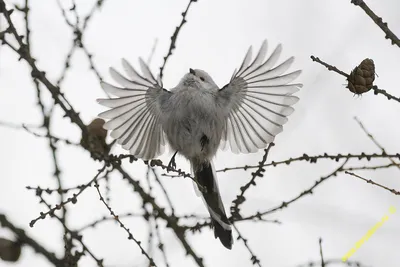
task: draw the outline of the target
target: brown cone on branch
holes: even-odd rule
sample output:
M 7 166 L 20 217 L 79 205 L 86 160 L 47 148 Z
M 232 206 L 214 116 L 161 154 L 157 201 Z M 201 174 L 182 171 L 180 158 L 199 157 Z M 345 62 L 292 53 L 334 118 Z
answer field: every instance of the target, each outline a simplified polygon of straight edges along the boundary
M 0 236 L 0 259 L 4 261 L 12 262 L 16 262 L 19 258 L 21 253 L 21 243 L 19 242 L 12 241 L 8 239 L 2 238 Z
M 87 149 L 91 152 L 91 156 L 95 159 L 101 159 L 103 155 L 108 154 L 110 148 L 109 147 L 106 142 L 107 132 L 103 127 L 105 120 L 98 118 L 96 118 L 87 126 L 88 134 L 87 138 L 82 137 L 81 142 L 82 146 Z
M 372 89 L 374 80 L 375 78 L 375 66 L 373 60 L 369 58 L 365 59 L 356 67 L 351 72 L 348 78 L 347 77 L 348 83 L 347 88 L 352 92 L 356 94 L 362 94 Z

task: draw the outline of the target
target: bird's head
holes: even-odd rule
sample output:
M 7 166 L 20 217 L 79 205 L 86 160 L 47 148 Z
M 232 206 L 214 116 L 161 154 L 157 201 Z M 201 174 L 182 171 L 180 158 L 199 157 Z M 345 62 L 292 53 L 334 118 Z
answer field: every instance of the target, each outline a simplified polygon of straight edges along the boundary
M 182 78 L 181 83 L 185 86 L 192 86 L 197 87 L 200 89 L 207 90 L 211 90 L 213 91 L 218 90 L 218 87 L 213 80 L 209 74 L 202 70 L 198 69 L 194 69 L 190 68 L 188 73 Z

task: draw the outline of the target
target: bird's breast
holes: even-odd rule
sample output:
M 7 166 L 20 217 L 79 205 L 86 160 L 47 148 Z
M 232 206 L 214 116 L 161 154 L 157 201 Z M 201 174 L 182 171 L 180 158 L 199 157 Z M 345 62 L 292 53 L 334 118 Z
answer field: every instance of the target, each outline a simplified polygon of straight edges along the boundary
M 224 123 L 222 115 L 217 106 L 213 95 L 207 92 L 191 91 L 186 91 L 175 95 L 171 103 L 175 103 L 171 107 L 170 113 L 167 120 L 164 124 L 164 130 L 173 149 L 178 151 L 185 156 L 189 158 L 195 157 L 199 155 L 208 156 L 213 156 L 218 148 L 221 138 Z

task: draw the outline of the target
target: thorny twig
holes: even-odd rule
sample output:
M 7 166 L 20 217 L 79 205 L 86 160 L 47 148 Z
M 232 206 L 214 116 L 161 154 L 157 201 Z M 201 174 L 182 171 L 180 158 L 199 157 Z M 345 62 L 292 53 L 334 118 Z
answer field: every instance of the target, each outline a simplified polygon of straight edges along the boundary
M 19 241 L 33 248 L 37 253 L 42 254 L 45 258 L 56 266 L 62 266 L 62 260 L 57 258 L 54 252 L 50 252 L 49 250 L 45 248 L 35 240 L 30 237 L 30 236 L 26 234 L 24 230 L 15 226 L 11 221 L 7 219 L 5 215 L 0 213 L 0 225 L 5 228 L 7 228 L 13 232 L 17 237 Z
M 43 120 L 41 127 L 45 129 L 46 133 L 46 137 L 48 137 L 48 145 L 50 149 L 52 157 L 54 169 L 54 176 L 56 179 L 59 191 L 63 190 L 63 183 L 61 177 L 61 173 L 60 166 L 57 153 L 57 147 L 54 138 L 52 138 L 51 124 L 51 120 L 53 112 L 53 109 L 51 108 L 46 112 L 45 106 L 42 100 L 41 94 L 41 90 L 40 85 L 36 78 L 32 77 L 32 81 L 35 85 L 37 100 L 37 104 L 41 112 Z M 24 13 L 26 37 L 26 49 L 28 54 L 32 53 L 31 52 L 31 33 L 29 25 L 30 15 L 29 1 L 25 0 L 25 5 L 22 9 L 17 7 L 17 9 Z M 66 221 L 67 211 L 64 206 L 60 209 L 62 210 L 61 223 L 66 226 Z M 60 203 L 64 203 L 64 195 L 60 193 L 59 198 Z
M 48 138 L 52 139 L 54 143 L 61 142 L 67 144 L 65 145 L 69 145 L 80 146 L 80 144 L 76 143 L 64 138 L 54 136 L 50 134 L 40 134 L 33 131 L 32 128 L 40 128 L 37 126 L 29 126 L 24 124 L 20 125 L 15 124 L 6 122 L 0 122 L 0 126 L 3 126 L 9 128 L 18 130 L 20 129 L 24 130 L 28 133 L 36 137 L 41 138 Z
M 364 132 L 371 140 L 382 152 L 386 152 L 384 148 L 374 137 L 366 128 L 360 120 L 356 117 L 354 117 L 354 118 L 359 125 L 360 127 Z M 395 162 L 392 158 L 389 158 L 393 165 L 398 167 L 400 170 L 400 164 Z
M 245 217 L 238 220 L 239 221 L 249 220 L 256 219 L 260 219 L 264 216 L 268 214 L 270 214 L 282 209 L 286 208 L 291 204 L 298 200 L 307 195 L 312 194 L 314 189 L 325 181 L 332 177 L 337 176 L 338 173 L 342 172 L 344 167 L 347 164 L 348 160 L 347 158 L 341 165 L 328 175 L 322 177 L 318 180 L 314 182 L 316 183 L 308 189 L 306 190 L 305 190 L 296 197 L 288 201 L 286 201 L 282 202 L 282 204 L 278 206 L 262 212 L 257 212 L 256 214 Z
M 233 224 L 233 226 L 238 235 L 237 240 L 242 240 L 245 246 L 249 253 L 250 253 L 251 257 L 250 259 L 253 265 L 259 265 L 257 266 L 262 267 L 261 263 L 259 259 L 254 253 L 253 251 L 248 244 L 248 240 L 245 238 L 243 236 L 235 224 Z
M 69 264 L 73 266 L 74 266 L 80 258 L 80 257 L 84 255 L 84 252 L 87 252 L 91 257 L 97 264 L 100 267 L 104 267 L 103 263 L 103 259 L 101 259 L 97 258 L 94 254 L 86 245 L 83 241 L 82 239 L 83 239 L 81 235 L 75 231 L 71 230 L 64 222 L 63 219 L 58 216 L 53 212 L 50 216 L 57 219 L 62 225 L 65 231 L 64 235 L 70 234 L 70 239 L 66 238 L 65 239 L 65 244 L 66 252 L 64 261 L 68 262 L 66 263 L 71 263 L 68 261 L 73 260 L 73 264 Z M 81 245 L 83 249 L 83 252 L 79 253 L 75 253 L 75 255 L 71 255 L 70 251 L 68 250 L 70 249 L 68 243 L 72 239 L 77 240 Z M 48 204 L 43 197 L 44 196 L 39 195 L 40 201 L 41 199 L 40 203 L 44 203 L 48 208 L 50 210 L 52 210 L 51 205 Z M 68 256 L 73 257 L 73 259 L 69 259 L 67 258 Z
M 273 161 L 269 163 L 263 165 L 263 167 L 267 167 L 271 166 L 275 167 L 279 165 L 283 165 L 284 164 L 289 165 L 294 162 L 302 161 L 306 161 L 310 163 L 317 163 L 318 160 L 327 159 L 337 161 L 337 162 L 342 159 L 346 159 L 348 160 L 352 159 L 356 159 L 360 160 L 365 159 L 369 161 L 372 159 L 383 158 L 395 158 L 400 159 L 400 153 L 392 154 L 387 154 L 385 151 L 380 154 L 375 153 L 371 154 L 360 153 L 362 154 L 350 154 L 344 155 L 340 154 L 332 155 L 325 153 L 322 155 L 311 156 L 304 154 L 301 156 L 280 161 Z M 218 170 L 216 172 L 223 172 L 242 169 L 245 170 L 257 168 L 260 166 L 258 165 L 246 165 L 244 166 L 230 167 Z
M 65 60 L 64 67 L 60 77 L 57 82 L 58 87 L 64 79 L 67 72 L 70 66 L 70 62 L 73 55 L 77 48 L 82 49 L 88 60 L 91 69 L 95 74 L 100 83 L 103 79 L 99 71 L 96 67 L 93 60 L 93 55 L 89 51 L 85 45 L 83 41 L 84 33 L 89 22 L 95 11 L 101 7 L 104 1 L 104 0 L 97 1 L 88 15 L 85 17 L 83 25 L 80 25 L 80 18 L 77 12 L 77 8 L 76 4 L 74 0 L 72 1 L 73 7 L 69 10 L 73 12 L 75 19 L 75 23 L 73 23 L 68 19 L 67 14 L 61 4 L 60 0 L 58 0 L 58 5 L 61 11 L 63 17 L 67 25 L 69 25 L 75 36 L 70 50 L 67 55 Z
M 77 232 L 81 232 L 87 229 L 96 227 L 98 225 L 105 222 L 110 221 L 114 221 L 115 223 L 115 217 L 113 216 L 108 216 L 110 217 L 104 216 L 103 217 L 88 224 L 81 227 L 77 230 Z M 120 214 L 119 213 L 118 218 L 140 218 L 144 216 L 144 214 L 126 213 L 122 214 Z
M 357 178 L 358 178 L 368 183 L 375 185 L 384 189 L 396 195 L 400 195 L 400 192 L 394 189 L 392 189 L 382 185 L 375 182 L 370 179 L 367 179 L 360 176 L 354 173 L 347 171 L 345 171 L 345 173 Z
M 171 209 L 171 212 L 173 216 L 175 212 L 175 210 L 173 204 L 168 194 L 164 185 L 156 172 L 154 168 L 151 168 L 151 169 L 156 181 L 160 187 L 163 192 L 166 199 Z
M 41 195 L 42 193 L 46 193 L 50 195 L 55 192 L 59 194 L 65 194 L 73 190 L 79 190 L 84 189 L 88 187 L 87 184 L 80 184 L 72 187 L 60 189 L 59 188 L 53 189 L 55 188 L 43 188 L 38 186 L 36 187 L 30 186 L 26 186 L 26 189 L 35 191 L 36 195 Z M 106 176 L 105 175 L 101 177 L 96 180 L 99 181 L 103 179 L 105 179 Z
M 170 266 L 168 262 L 166 252 L 164 248 L 164 244 L 161 239 L 161 234 L 159 228 L 160 227 L 158 222 L 155 218 L 155 231 L 157 236 L 158 242 L 159 242 L 157 247 L 158 247 L 161 252 L 166 267 L 168 267 Z
M 199 267 L 204 267 L 203 259 L 197 255 L 187 241 L 184 232 L 184 228 L 178 224 L 178 218 L 174 216 L 167 215 L 164 208 L 162 208 L 156 203 L 154 198 L 146 193 L 138 181 L 133 179 L 120 165 L 113 163 L 113 167 L 121 173 L 124 179 L 128 180 L 128 183 L 132 185 L 135 191 L 139 194 L 143 201 L 143 203 L 150 203 L 152 206 L 154 211 L 158 212 L 158 216 L 166 221 L 168 227 L 173 229 L 175 234 L 180 241 L 185 250 L 188 255 L 191 255 Z
M 41 219 L 45 219 L 47 215 L 51 215 L 52 216 L 56 210 L 59 210 L 64 206 L 69 203 L 75 204 L 77 201 L 77 197 L 97 179 L 100 174 L 104 171 L 106 166 L 103 166 L 98 172 L 89 182 L 85 184 L 85 186 L 80 189 L 76 194 L 74 193 L 72 197 L 70 197 L 64 201 L 59 204 L 58 204 L 53 208 L 46 212 L 41 212 L 39 217 L 38 217 L 30 222 L 30 227 L 33 227 L 36 222 Z M 37 193 L 38 196 L 42 195 Z
M 241 217 L 240 212 L 240 205 L 244 203 L 246 199 L 245 199 L 244 195 L 246 191 L 250 188 L 251 185 L 256 186 L 255 180 L 257 177 L 261 177 L 261 179 L 264 175 L 265 170 L 263 167 L 267 159 L 270 150 L 274 145 L 274 143 L 270 143 L 266 149 L 264 149 L 264 154 L 261 161 L 259 163 L 257 170 L 251 174 L 251 178 L 248 183 L 241 187 L 240 188 L 241 193 L 236 198 L 232 203 L 231 210 L 231 217 L 234 218 L 238 217 L 239 218 Z
M 94 187 L 95 187 L 100 198 L 100 200 L 106 207 L 109 211 L 111 216 L 113 216 L 115 220 L 119 223 L 120 227 L 124 229 L 128 234 L 128 238 L 129 240 L 133 240 L 137 245 L 141 251 L 142 254 L 146 256 L 149 261 L 151 266 L 157 266 L 154 261 L 147 253 L 142 246 L 140 241 L 139 241 L 135 238 L 127 227 L 122 223 L 117 214 L 115 214 L 111 207 L 106 203 L 99 189 L 99 185 L 95 179 L 94 182 Z
M 167 54 L 164 58 L 164 60 L 163 64 L 160 68 L 159 77 L 160 75 L 160 79 L 162 82 L 164 68 L 165 68 L 167 61 L 172 54 L 174 49 L 176 48 L 176 43 L 178 35 L 183 25 L 187 22 L 186 20 L 186 16 L 192 3 L 199 1 L 197 0 L 189 0 L 189 2 L 187 6 L 185 11 L 180 15 L 182 15 L 182 19 L 179 26 L 177 26 L 172 36 L 171 37 L 171 41 L 169 49 Z
M 348 171 L 366 170 L 373 170 L 386 169 L 392 167 L 399 167 L 399 164 L 397 163 L 388 163 L 390 164 L 383 165 L 371 166 L 353 167 L 344 168 L 343 170 Z
M 392 41 L 392 45 L 397 45 L 400 49 L 400 40 L 389 28 L 386 22 L 383 22 L 382 18 L 376 15 L 363 0 L 351 0 L 351 3 L 362 8 L 367 15 L 373 20 L 378 27 L 382 29 L 382 31 L 386 34 L 384 38 L 389 39 Z

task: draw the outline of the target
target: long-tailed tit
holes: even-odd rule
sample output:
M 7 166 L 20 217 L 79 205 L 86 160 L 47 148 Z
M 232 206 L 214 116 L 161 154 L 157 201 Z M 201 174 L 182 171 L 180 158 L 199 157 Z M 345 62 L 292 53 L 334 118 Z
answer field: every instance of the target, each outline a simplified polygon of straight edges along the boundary
M 125 59 L 121 60 L 128 79 L 112 68 L 110 68 L 111 75 L 122 87 L 113 86 L 103 81 L 102 86 L 105 91 L 117 97 L 112 99 L 98 99 L 99 104 L 111 108 L 107 111 L 103 112 L 98 116 L 109 120 L 104 126 L 125 150 L 129 150 L 131 154 L 143 159 L 152 159 L 163 153 L 166 144 L 189 160 L 197 183 L 204 187 L 202 194 L 210 214 L 215 234 L 226 248 L 231 249 L 233 242 L 231 224 L 225 212 L 218 187 L 216 175 L 212 160 L 218 149 L 228 145 L 234 153 L 252 153 L 266 147 L 282 129 L 282 125 L 287 122 L 287 118 L 294 110 L 292 106 L 298 101 L 298 97 L 292 95 L 302 87 L 300 83 L 290 83 L 300 75 L 300 70 L 284 74 L 294 62 L 293 57 L 276 66 L 283 47 L 279 44 L 265 61 L 268 42 L 264 41 L 254 60 L 252 62 L 252 47 L 250 47 L 239 69 L 233 73 L 230 82 L 220 89 L 208 73 L 198 69 L 191 69 L 184 76 L 176 87 L 169 90 L 163 88 L 161 82 L 157 81 L 143 60 L 139 59 L 142 74 L 138 73 Z M 174 158 L 169 165 L 174 166 Z

